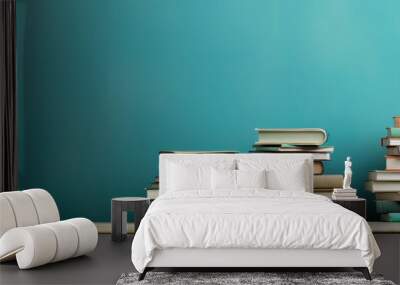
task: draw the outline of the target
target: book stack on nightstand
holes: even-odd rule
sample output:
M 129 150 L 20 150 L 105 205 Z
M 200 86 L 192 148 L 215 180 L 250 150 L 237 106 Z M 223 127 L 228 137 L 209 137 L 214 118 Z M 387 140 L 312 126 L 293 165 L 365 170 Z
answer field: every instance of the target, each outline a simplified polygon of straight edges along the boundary
M 381 145 L 386 148 L 386 170 L 380 170 L 370 171 L 368 177 L 368 181 L 366 184 L 366 189 L 376 194 L 376 210 L 380 217 L 381 221 L 390 222 L 400 222 L 400 116 L 394 116 L 394 127 L 387 127 L 387 136 L 381 139 Z
M 358 198 L 357 194 L 357 190 L 355 189 L 350 188 L 350 189 L 335 188 L 332 195 L 332 199 L 335 200 L 353 200 Z

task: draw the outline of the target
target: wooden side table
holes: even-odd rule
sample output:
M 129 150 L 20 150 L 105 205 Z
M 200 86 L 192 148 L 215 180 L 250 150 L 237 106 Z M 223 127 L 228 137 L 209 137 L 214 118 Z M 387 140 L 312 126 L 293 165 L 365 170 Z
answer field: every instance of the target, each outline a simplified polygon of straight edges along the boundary
M 150 204 L 150 199 L 142 197 L 122 197 L 118 198 L 113 198 L 111 204 L 112 209 L 111 213 L 112 233 L 112 241 L 121 241 L 126 239 L 127 235 L 127 212 L 131 210 L 134 214 L 135 224 L 135 230 L 137 230 L 141 221 L 145 214 Z
M 335 203 L 340 205 L 345 208 L 354 212 L 366 219 L 366 200 L 362 198 L 353 198 L 355 199 L 347 200 L 331 200 Z

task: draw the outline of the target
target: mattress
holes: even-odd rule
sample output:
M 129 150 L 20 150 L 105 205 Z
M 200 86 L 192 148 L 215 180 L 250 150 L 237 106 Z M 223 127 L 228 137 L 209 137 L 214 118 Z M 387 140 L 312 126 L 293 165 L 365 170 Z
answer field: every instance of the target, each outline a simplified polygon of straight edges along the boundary
M 134 238 L 132 245 L 132 261 L 136 269 L 141 273 L 152 260 L 156 250 L 171 249 L 175 248 L 184 249 L 319 249 L 344 250 L 359 250 L 367 267 L 372 271 L 374 260 L 379 256 L 380 252 L 367 222 L 360 216 L 334 203 L 325 197 L 306 192 L 277 190 L 255 189 L 247 189 L 239 191 L 231 191 L 227 190 L 218 192 L 194 191 L 168 192 L 162 195 L 153 202 L 141 223 Z

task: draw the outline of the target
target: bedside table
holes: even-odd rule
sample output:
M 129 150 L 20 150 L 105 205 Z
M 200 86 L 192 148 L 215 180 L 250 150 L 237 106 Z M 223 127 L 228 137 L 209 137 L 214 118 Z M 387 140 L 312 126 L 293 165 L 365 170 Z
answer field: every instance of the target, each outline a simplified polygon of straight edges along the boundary
M 335 203 L 340 205 L 345 208 L 358 214 L 364 218 L 366 219 L 366 200 L 362 198 L 353 198 L 355 199 L 347 200 L 331 200 Z
M 135 222 L 135 233 L 139 226 L 140 222 L 144 216 L 150 204 L 150 199 L 142 197 L 122 197 L 118 198 L 113 198 L 111 204 L 112 209 L 111 213 L 112 233 L 112 241 L 121 241 L 126 239 L 127 235 L 127 212 L 131 210 L 134 214 Z

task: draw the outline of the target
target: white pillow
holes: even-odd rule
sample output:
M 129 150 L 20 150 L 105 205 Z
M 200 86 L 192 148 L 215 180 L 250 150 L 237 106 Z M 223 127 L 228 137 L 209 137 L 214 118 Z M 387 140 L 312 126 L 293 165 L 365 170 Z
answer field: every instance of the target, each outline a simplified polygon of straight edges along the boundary
M 212 168 L 211 171 L 211 188 L 214 190 L 224 189 L 235 190 L 243 188 L 266 188 L 267 184 L 267 178 L 265 170 L 258 170 L 250 171 L 238 170 L 220 169 L 216 169 Z
M 169 161 L 167 164 L 167 187 L 168 191 L 201 190 L 211 190 L 211 168 L 220 169 L 235 169 L 235 160 L 227 161 L 223 160 L 209 161 L 199 161 L 195 162 L 188 160 L 178 160 L 176 161 Z
M 300 191 L 308 191 L 310 181 L 308 181 L 309 173 L 310 169 L 308 169 L 306 161 L 302 160 L 288 159 L 278 159 L 265 161 L 260 159 L 238 159 L 238 166 L 239 170 L 245 170 L 250 171 L 266 169 L 267 173 L 267 188 L 277 190 Z
M 168 168 L 168 189 L 171 189 L 171 191 L 177 191 L 205 189 L 210 189 L 209 179 L 211 167 L 207 167 L 177 164 L 178 163 L 169 163 Z
M 263 170 L 253 170 L 249 171 L 243 170 L 236 170 L 237 182 L 237 187 L 240 188 L 267 188 L 267 172 L 264 168 Z
M 215 190 L 222 189 L 228 189 L 233 190 L 231 189 L 236 189 L 236 170 L 222 169 L 218 169 L 212 168 L 211 171 L 211 189 Z

